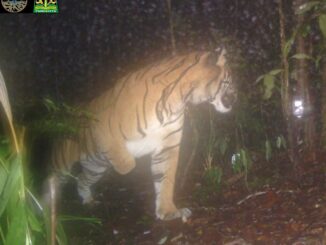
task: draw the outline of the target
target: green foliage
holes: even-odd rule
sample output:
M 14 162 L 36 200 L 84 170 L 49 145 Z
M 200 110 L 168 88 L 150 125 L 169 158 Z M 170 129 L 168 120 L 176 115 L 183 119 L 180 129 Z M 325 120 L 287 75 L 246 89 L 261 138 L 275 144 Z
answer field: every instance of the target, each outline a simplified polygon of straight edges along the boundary
M 257 118 L 252 116 L 251 114 L 244 111 L 248 104 L 241 108 L 237 108 L 231 118 L 225 118 L 219 119 L 215 113 L 216 112 L 211 112 L 209 116 L 210 124 L 208 132 L 206 131 L 208 135 L 208 139 L 201 150 L 205 159 L 203 179 L 205 191 L 210 190 L 210 192 L 217 192 L 221 189 L 224 171 L 229 172 L 228 169 L 232 169 L 236 173 L 244 173 L 246 183 L 248 174 L 252 166 L 251 151 L 245 145 L 253 147 L 253 150 L 257 151 L 257 144 L 260 140 L 259 132 L 263 131 L 261 124 Z M 246 142 L 247 134 L 253 134 L 257 138 L 257 142 Z
M 245 172 L 247 174 L 252 165 L 252 162 L 249 151 L 246 149 L 242 148 L 237 152 L 233 154 L 231 161 L 233 170 L 237 173 Z
M 268 140 L 266 140 L 265 143 L 265 158 L 268 162 L 271 158 L 272 156 L 272 146 L 270 141 Z
M 35 232 L 40 225 L 34 215 L 27 203 L 27 189 L 25 186 L 25 179 L 23 166 L 24 156 L 22 152 L 22 148 L 18 143 L 18 138 L 14 128 L 12 114 L 6 87 L 3 76 L 0 71 L 0 102 L 3 108 L 4 116 L 8 121 L 11 136 L 13 143 L 7 140 L 1 140 L 0 171 L 1 180 L 0 183 L 0 195 L 1 199 L 0 206 L 0 240 L 2 244 L 7 245 L 33 244 L 34 238 L 31 232 Z
M 37 215 L 37 212 L 43 213 L 42 212 L 41 206 L 35 197 L 31 194 L 26 183 L 26 172 L 24 168 L 26 161 L 23 146 L 18 144 L 18 139 L 22 143 L 23 133 L 17 137 L 14 127 L 11 110 L 4 80 L 0 71 L 0 86 L 1 94 L 0 101 L 4 109 L 5 115 L 8 121 L 13 142 L 9 141 L 6 137 L 2 137 L 0 148 L 0 195 L 1 199 L 0 206 L 0 238 L 1 244 L 7 245 L 36 244 L 44 244 L 47 242 L 41 242 L 37 239 L 45 234 L 44 221 L 43 216 Z M 38 210 L 35 209 L 36 206 Z
M 295 38 L 296 34 L 296 32 L 285 44 L 285 46 L 283 50 L 282 51 L 282 56 L 284 57 L 288 57 L 289 54 L 294 43 Z
M 222 168 L 219 166 L 214 165 L 212 161 L 213 161 L 212 153 L 208 153 L 205 164 L 204 176 L 204 180 L 205 186 L 211 190 L 212 192 L 216 192 L 220 190 L 223 172 Z
M 282 148 L 286 149 L 287 148 L 286 141 L 283 135 L 281 135 L 277 137 L 276 140 L 276 146 L 278 149 L 282 149 Z
M 304 4 L 299 7 L 297 12 L 296 13 L 296 14 L 301 15 L 306 15 L 307 17 L 305 22 L 301 25 L 294 28 L 291 37 L 288 39 L 282 52 L 283 57 L 288 58 L 289 55 L 297 37 L 299 35 L 306 37 L 312 31 L 311 22 L 312 21 L 316 18 L 318 18 L 320 29 L 323 35 L 325 32 L 326 21 L 324 17 L 326 8 L 326 3 L 324 0 L 320 0 L 318 1 L 311 1 Z M 298 58 L 302 59 L 303 58 L 311 59 L 313 58 L 305 54 L 297 54 L 292 57 L 294 58 Z
M 231 161 L 233 170 L 237 173 L 244 173 L 245 179 L 245 183 L 248 188 L 248 175 L 249 171 L 252 166 L 252 160 L 250 154 L 250 153 L 247 149 L 243 148 L 240 149 L 240 150 L 232 155 Z
M 203 176 L 205 188 L 211 192 L 216 192 L 220 190 L 223 171 L 221 167 L 213 163 L 216 150 L 221 156 L 224 156 L 226 152 L 227 148 L 228 140 L 222 137 L 216 137 L 216 133 L 213 120 L 210 115 L 210 125 L 209 130 L 210 130 L 208 139 L 207 143 L 204 148 L 204 174 Z M 211 115 L 211 111 L 210 112 Z
M 283 58 L 287 59 L 289 66 L 290 77 L 294 80 L 297 80 L 295 66 L 295 60 L 305 59 L 315 63 L 315 69 L 320 69 L 320 62 L 325 53 L 326 22 L 326 1 L 322 0 L 310 1 L 298 7 L 297 15 L 305 15 L 305 22 L 300 25 L 293 28 L 292 33 L 285 45 L 282 51 Z M 255 84 L 261 84 L 262 91 L 261 98 L 272 105 L 273 105 L 274 109 L 276 104 L 281 104 L 279 100 L 281 96 L 281 79 L 282 69 L 275 69 L 277 70 L 272 70 L 258 77 Z M 325 40 L 322 41 L 320 46 L 314 56 L 302 53 L 297 53 L 293 54 L 292 48 L 298 35 L 304 36 L 305 37 L 313 31 L 312 25 L 316 24 L 316 19 L 318 22 L 320 31 Z M 276 138 L 275 145 L 271 140 L 266 140 L 265 145 L 265 159 L 269 161 L 272 155 L 273 149 L 281 150 L 287 147 L 286 141 L 282 133 Z
M 275 80 L 276 80 L 278 75 L 282 72 L 282 69 L 275 69 L 257 78 L 256 83 L 258 83 L 261 81 L 263 81 L 263 86 L 264 90 L 263 99 L 266 100 L 270 99 L 271 98 L 276 87 Z
M 321 2 L 319 1 L 310 1 L 306 3 L 302 5 L 301 5 L 296 13 L 296 14 L 300 15 L 305 13 L 311 10 L 317 6 L 319 6 Z
M 11 110 L 3 77 L 0 71 L 0 100 L 9 123 L 12 141 L 8 139 L 9 137 L 2 136 L 0 139 L 0 228 L 0 244 L 9 245 L 30 245 L 34 244 L 38 245 L 50 244 L 50 226 L 49 215 L 43 209 L 40 203 L 30 190 L 27 180 L 27 171 L 26 169 L 27 163 L 24 145 L 17 142 L 23 142 L 23 138 L 24 134 L 22 133 L 17 137 L 12 118 Z M 60 222 L 58 222 L 56 238 L 59 245 L 64 245 L 68 244 L 68 239 Z M 78 217 L 73 218 L 69 217 L 61 218 L 59 216 L 59 220 L 80 220 L 92 223 L 99 223 L 97 219 L 93 219 Z M 47 99 L 46 104 L 49 111 L 53 112 L 61 110 L 56 105 Z M 67 112 L 73 109 L 64 105 Z
M 275 85 L 275 80 L 273 75 L 269 75 L 269 74 L 264 77 L 264 92 L 265 90 L 263 97 L 265 99 L 269 99 L 272 95 Z
M 25 159 L 22 151 L 22 147 L 17 144 L 14 150 L 10 141 L 5 138 L 1 140 L 0 155 L 0 194 L 1 198 L 0 207 L 0 240 L 2 244 L 16 245 L 25 244 L 34 244 L 36 240 L 36 236 L 33 236 L 34 233 L 41 233 L 42 221 L 36 216 L 34 207 L 36 206 L 40 207 L 39 203 L 33 198 L 25 183 L 25 178 L 24 163 Z M 1 104 L 9 107 L 5 110 L 10 123 L 12 123 L 11 113 L 7 111 L 11 111 L 9 101 L 7 105 Z M 17 142 L 16 134 L 12 131 L 12 134 L 15 142 Z M 5 86 L 4 81 L 0 79 L 1 86 Z M 7 96 L 6 92 L 1 95 L 3 96 Z M 27 202 L 30 199 L 32 203 Z M 14 130 L 13 125 L 10 127 Z M 0 98 L 1 102 L 4 100 Z
M 34 132 L 38 134 L 43 134 L 47 135 L 51 137 L 64 136 L 76 136 L 79 132 L 82 129 L 86 126 L 90 120 L 94 120 L 93 115 L 89 112 L 80 108 L 67 105 L 66 103 L 57 103 L 49 98 L 44 98 L 42 102 L 42 106 L 46 109 L 41 110 L 41 114 L 36 116 L 29 124 L 29 128 Z
M 306 54 L 300 53 L 294 55 L 290 58 L 299 59 L 305 59 L 312 60 L 314 59 L 310 56 Z
M 219 190 L 222 178 L 223 172 L 222 168 L 219 166 L 213 166 L 209 169 L 206 169 L 204 175 L 205 183 L 206 181 L 207 185 L 212 187 L 216 190 Z
M 280 76 L 283 70 L 278 68 L 270 71 L 250 83 L 246 78 L 245 74 L 248 67 L 241 57 L 233 57 L 232 60 L 237 64 L 233 65 L 233 79 L 237 82 L 238 90 L 238 100 L 232 111 L 229 115 L 222 116 L 213 111 L 209 111 L 208 118 L 202 115 L 197 115 L 198 121 L 198 126 L 202 135 L 202 142 L 200 152 L 203 154 L 204 162 L 203 186 L 201 186 L 201 195 L 205 195 L 208 190 L 215 191 L 220 189 L 223 184 L 223 180 L 230 178 L 229 174 L 236 174 L 243 177 L 247 188 L 250 184 L 249 175 L 255 163 L 260 164 L 262 160 L 270 161 L 275 154 L 285 149 L 286 145 L 283 136 L 276 137 L 272 135 L 284 135 L 284 129 L 280 99 Z M 292 44 L 289 42 L 289 50 Z M 256 177 L 250 175 L 250 179 Z
M 319 25 L 321 32 L 322 33 L 324 38 L 326 39 L 326 14 L 321 14 L 318 19 L 319 23 Z
M 305 25 L 310 29 L 313 20 L 317 19 L 319 25 L 320 31 L 324 38 L 325 40 L 326 38 L 326 1 L 322 0 L 317 0 L 319 1 L 310 1 L 302 5 L 298 8 L 299 10 L 295 13 L 299 15 L 304 15 L 308 17 L 306 22 Z

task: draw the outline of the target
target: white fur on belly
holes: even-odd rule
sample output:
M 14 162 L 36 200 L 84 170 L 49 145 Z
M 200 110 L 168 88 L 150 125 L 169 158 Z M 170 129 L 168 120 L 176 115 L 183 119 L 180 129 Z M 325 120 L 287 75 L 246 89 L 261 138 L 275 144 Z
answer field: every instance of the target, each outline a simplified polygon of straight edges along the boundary
M 137 158 L 149 154 L 158 149 L 161 147 L 161 140 L 155 137 L 150 137 L 148 136 L 142 139 L 129 141 L 126 142 L 126 146 L 130 154 Z

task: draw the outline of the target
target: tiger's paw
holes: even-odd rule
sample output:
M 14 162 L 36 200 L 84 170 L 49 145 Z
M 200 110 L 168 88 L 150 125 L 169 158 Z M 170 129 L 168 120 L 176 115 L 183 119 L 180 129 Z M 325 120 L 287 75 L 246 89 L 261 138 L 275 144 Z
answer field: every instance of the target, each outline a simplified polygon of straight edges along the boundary
M 90 192 L 82 192 L 80 193 L 79 193 L 82 200 L 82 204 L 90 207 L 94 207 L 98 205 L 99 203 L 100 205 L 100 201 L 94 199 L 92 193 Z
M 91 190 L 89 188 L 81 187 L 78 186 L 78 193 L 80 197 L 82 200 L 82 204 L 84 205 L 91 204 L 94 200 L 93 196 L 92 195 Z
M 90 195 L 91 196 L 84 197 L 86 198 L 82 197 L 82 203 L 83 205 L 87 205 L 90 204 L 90 205 L 94 202 L 94 198 Z
M 93 199 L 87 202 L 83 202 L 83 205 L 87 206 L 89 208 L 93 209 L 98 207 L 101 203 L 100 201 Z
M 157 218 L 158 218 L 162 220 L 167 221 L 176 219 L 181 218 L 184 223 L 187 222 L 188 218 L 191 216 L 192 212 L 187 208 L 186 208 L 177 209 L 177 210 L 173 212 L 167 212 L 165 213 L 161 212 L 161 213 L 159 212 L 156 214 Z

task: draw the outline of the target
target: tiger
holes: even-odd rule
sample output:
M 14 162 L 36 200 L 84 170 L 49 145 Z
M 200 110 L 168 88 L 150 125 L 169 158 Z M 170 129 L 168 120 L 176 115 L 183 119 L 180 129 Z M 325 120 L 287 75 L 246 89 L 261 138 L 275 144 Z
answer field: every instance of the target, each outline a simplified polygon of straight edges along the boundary
M 135 168 L 136 163 L 135 159 L 149 155 L 151 160 L 150 167 L 154 184 L 155 194 L 155 215 L 158 220 L 171 220 L 179 218 L 185 220 L 191 216 L 190 208 L 177 208 L 174 202 L 175 179 L 179 160 L 180 144 L 182 138 L 185 116 L 185 109 L 190 103 L 195 105 L 207 102 L 214 106 L 215 110 L 221 113 L 226 113 L 230 111 L 236 99 L 236 88 L 232 80 L 229 67 L 226 61 L 226 49 L 219 52 L 198 51 L 183 55 L 175 56 L 161 60 L 130 73 L 123 77 L 112 87 L 90 102 L 85 108 L 95 116 L 78 135 L 77 139 L 64 139 L 56 143 L 53 148 L 51 162 L 55 169 L 54 175 L 58 176 L 62 170 L 69 171 L 74 163 L 79 162 L 82 168 L 81 172 L 77 178 L 77 189 L 83 203 L 90 203 L 94 200 L 92 196 L 91 186 L 100 180 L 103 175 L 111 166 L 119 173 L 123 175 L 128 173 Z

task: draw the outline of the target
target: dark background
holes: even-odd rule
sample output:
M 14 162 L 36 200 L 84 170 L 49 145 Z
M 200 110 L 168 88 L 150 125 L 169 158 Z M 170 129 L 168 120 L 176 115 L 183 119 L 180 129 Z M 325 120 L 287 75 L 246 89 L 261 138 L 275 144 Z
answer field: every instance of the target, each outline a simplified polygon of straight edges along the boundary
M 79 1 L 71 0 L 69 1 L 59 1 L 59 14 L 6 14 L 0 15 L 0 66 L 6 81 L 14 108 L 24 105 L 28 101 L 48 96 L 56 100 L 77 103 L 92 98 L 127 72 L 159 58 L 169 55 L 171 51 L 168 13 L 166 1 L 156 0 L 151 1 L 137 0 L 119 0 Z M 273 68 L 278 61 L 279 49 L 278 17 L 276 1 L 272 0 L 259 0 L 255 1 L 241 0 L 212 0 L 172 1 L 172 8 L 175 31 L 177 51 L 183 53 L 192 50 L 207 50 L 214 49 L 220 41 L 229 44 L 238 50 L 247 62 L 245 75 L 248 85 L 252 84 L 259 75 Z

